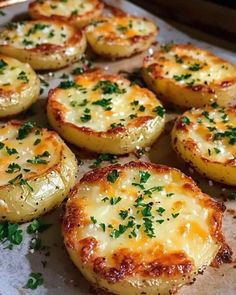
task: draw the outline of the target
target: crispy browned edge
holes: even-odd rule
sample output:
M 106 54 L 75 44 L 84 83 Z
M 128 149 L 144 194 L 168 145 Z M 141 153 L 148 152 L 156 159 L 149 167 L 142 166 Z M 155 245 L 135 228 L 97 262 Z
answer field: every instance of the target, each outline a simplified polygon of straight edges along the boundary
M 63 44 L 65 45 L 58 45 L 47 43 L 38 45 L 37 47 L 30 48 L 28 49 L 26 48 L 22 49 L 29 52 L 29 53 L 33 52 L 34 53 L 43 53 L 47 55 L 49 54 L 53 54 L 59 52 L 63 52 L 67 47 L 74 46 L 80 42 L 82 38 L 83 34 L 81 30 L 70 24 L 62 21 L 56 20 L 35 20 L 31 21 L 26 21 L 30 23 L 35 23 L 44 22 L 54 24 L 61 26 L 66 24 L 66 25 L 70 27 L 73 31 L 72 37 L 68 38 L 70 39 Z M 10 47 L 12 46 L 8 44 L 6 45 L 1 45 L 1 47 Z
M 194 271 L 194 265 L 191 259 L 183 252 L 172 253 L 165 255 L 161 255 L 149 263 L 145 263 L 140 264 L 141 258 L 141 253 L 132 253 L 124 247 L 113 254 L 113 258 L 117 266 L 112 268 L 107 266 L 105 257 L 97 257 L 95 253 L 98 242 L 94 237 L 88 237 L 78 241 L 76 234 L 78 227 L 83 227 L 86 223 L 84 216 L 83 209 L 76 201 L 78 191 L 80 184 L 97 182 L 98 181 L 106 181 L 106 177 L 108 173 L 115 169 L 121 171 L 130 168 L 149 169 L 164 173 L 169 172 L 173 170 L 181 174 L 187 181 L 183 188 L 196 193 L 202 193 L 190 177 L 186 176 L 177 169 L 157 164 L 142 162 L 131 162 L 122 166 L 118 164 L 95 170 L 86 173 L 79 183 L 75 186 L 70 195 L 67 205 L 62 227 L 64 235 L 64 241 L 67 248 L 73 250 L 80 258 L 83 264 L 88 264 L 92 266 L 93 271 L 110 283 L 115 283 L 126 279 L 129 275 L 137 274 L 147 278 L 156 278 L 160 277 L 171 278 L 190 274 Z M 212 263 L 213 266 L 217 267 L 223 263 L 228 263 L 232 261 L 232 251 L 225 241 L 221 228 L 222 224 L 222 218 L 225 208 L 223 204 L 217 202 L 204 193 L 206 199 L 202 200 L 204 206 L 212 209 L 212 214 L 209 218 L 209 222 L 211 235 L 221 246 L 220 250 Z
M 188 140 L 184 142 L 184 148 L 191 151 L 195 156 L 197 155 L 200 159 L 206 163 L 211 163 L 224 165 L 236 167 L 236 160 L 234 159 L 228 160 L 223 163 L 219 161 L 214 160 L 210 160 L 206 157 L 202 155 L 197 146 L 197 143 L 190 139 L 188 139 Z M 180 130 L 185 133 L 187 134 L 189 129 L 190 129 L 193 124 L 191 121 L 187 127 L 181 120 L 184 116 L 188 116 L 185 114 L 190 112 L 186 110 L 186 112 L 177 118 L 173 127 L 177 129 L 175 130 Z M 236 115 L 236 107 L 229 107 L 224 109 L 227 112 L 231 112 Z M 175 150 L 179 155 L 179 153 L 176 147 L 178 139 L 176 136 L 173 139 L 173 145 L 175 149 Z M 210 106 L 206 106 L 208 107 L 202 108 L 202 110 L 206 109 L 209 113 L 212 110 L 216 110 L 212 107 Z M 212 134 L 209 138 L 209 140 L 212 140 Z M 199 114 L 200 118 L 201 114 Z M 192 162 L 189 163 L 192 164 Z
M 63 142 L 59 142 L 61 146 L 60 153 L 60 155 L 58 163 L 57 163 L 45 170 L 43 174 L 37 173 L 34 175 L 25 179 L 33 181 L 38 178 L 39 175 L 42 176 L 47 174 L 51 172 L 52 171 L 56 171 L 60 172 L 61 164 L 62 160 L 64 157 L 64 149 Z M 49 130 L 48 130 L 45 128 L 40 128 L 34 127 L 36 128 L 32 129 L 31 133 L 33 133 L 38 129 L 42 130 L 42 132 L 47 132 L 48 134 L 48 139 L 54 138 L 55 141 L 55 138 L 58 142 L 59 141 L 59 137 L 57 133 L 53 131 Z M 0 124 L 0 129 L 4 128 L 9 125 L 12 125 L 13 127 L 20 128 L 24 123 L 23 121 L 13 120 L 3 124 Z M 9 188 L 14 186 L 14 184 L 6 184 L 1 186 L 0 187 L 2 188 L 9 187 Z
M 143 66 L 144 70 L 148 72 L 148 75 L 152 75 L 154 79 L 162 80 L 163 79 L 168 79 L 172 83 L 176 85 L 181 88 L 185 88 L 190 89 L 194 92 L 202 92 L 212 94 L 216 93 L 215 92 L 215 87 L 225 89 L 235 84 L 236 84 L 236 77 L 233 77 L 232 79 L 218 83 L 211 83 L 207 85 L 203 84 L 199 84 L 194 86 L 189 86 L 185 83 L 177 83 L 174 79 L 165 77 L 164 78 L 162 69 L 161 67 L 159 71 L 158 69 L 158 63 L 156 62 L 148 66 L 149 60 L 152 60 L 154 56 L 165 54 L 165 50 L 160 48 L 151 55 L 144 58 Z M 229 63 L 228 61 L 223 59 L 209 51 L 201 48 L 196 47 L 191 44 L 174 44 L 172 45 L 171 46 L 171 50 L 177 48 L 191 50 L 199 50 L 205 53 L 207 57 L 211 58 L 213 57 L 217 59 L 220 63 Z
M 60 126 L 64 125 L 91 136 L 103 137 L 107 137 L 115 135 L 120 133 L 124 133 L 131 128 L 137 128 L 141 126 L 146 124 L 155 118 L 154 116 L 144 116 L 132 119 L 130 121 L 126 127 L 116 127 L 102 132 L 98 132 L 88 127 L 80 127 L 72 123 L 66 121 L 64 114 L 63 114 L 65 107 L 55 99 L 57 92 L 61 90 L 60 88 L 56 88 L 50 90 L 48 94 L 48 107 L 50 107 L 54 117 L 59 125 Z M 115 79 L 118 75 L 104 74 L 100 73 L 99 71 L 88 73 L 82 75 L 91 75 L 94 80 L 99 80 L 103 79 L 110 80 Z M 153 93 L 146 88 L 145 91 L 153 95 Z M 125 78 L 121 77 L 121 79 L 126 80 Z M 140 87 L 137 84 L 136 87 Z M 76 82 L 76 77 L 75 80 Z
M 94 9 L 80 16 L 81 15 L 74 15 L 67 17 L 54 14 L 49 16 L 46 16 L 42 14 L 38 11 L 37 6 L 40 5 L 37 1 L 31 2 L 28 7 L 30 13 L 34 18 L 44 20 L 51 20 L 56 21 L 73 23 L 78 22 L 82 22 L 88 18 L 93 18 L 95 12 L 96 14 L 99 12 L 101 13 L 104 7 L 104 5 L 101 1 L 97 0 L 90 0 L 94 5 Z

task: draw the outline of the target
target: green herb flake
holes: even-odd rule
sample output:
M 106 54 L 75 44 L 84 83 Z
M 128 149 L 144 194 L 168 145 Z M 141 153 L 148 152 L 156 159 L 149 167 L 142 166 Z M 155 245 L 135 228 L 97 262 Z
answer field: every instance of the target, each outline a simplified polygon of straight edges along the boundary
M 103 81 L 99 81 L 92 90 L 94 91 L 99 89 L 101 90 L 103 94 L 122 94 L 126 92 L 126 90 L 125 89 L 121 89 L 117 83 L 107 80 L 101 80 Z
M 150 178 L 151 174 L 147 173 L 149 172 L 143 171 L 139 171 L 140 177 L 140 183 L 146 183 L 149 178 Z
M 189 125 L 191 121 L 190 120 L 188 117 L 184 116 L 180 118 L 180 121 L 184 124 Z
M 175 75 L 174 74 L 173 79 L 178 82 L 181 81 L 189 79 L 192 75 L 193 74 L 183 74 L 181 75 Z
M 34 141 L 34 145 L 38 145 L 41 141 L 41 139 L 39 138 Z
M 100 223 L 99 225 L 101 228 L 104 233 L 106 229 L 106 225 L 104 223 Z
M 115 169 L 113 170 L 112 171 L 108 173 L 107 178 L 108 181 L 112 183 L 115 183 L 119 176 L 119 174 L 118 170 Z
M 19 172 L 21 170 L 21 166 L 16 163 L 12 163 L 8 165 L 8 170 L 7 168 L 6 173 L 12 173 Z
M 30 225 L 28 225 L 27 229 L 27 233 L 29 234 L 33 234 L 37 232 L 41 233 L 47 230 L 51 225 L 52 224 L 44 224 L 40 219 L 36 219 L 32 221 Z
M 154 112 L 159 116 L 162 118 L 163 118 L 166 112 L 164 108 L 162 106 L 158 106 L 154 108 L 153 111 Z
M 38 288 L 39 286 L 43 285 L 44 280 L 42 274 L 40 273 L 33 273 L 33 271 L 30 275 L 30 276 L 25 287 L 28 289 L 34 290 Z
M 200 64 L 194 63 L 196 64 L 191 65 L 188 69 L 191 71 L 198 71 L 202 68 Z
M 24 123 L 19 129 L 17 138 L 15 139 L 21 140 L 25 138 L 30 134 L 34 127 L 34 124 L 33 123 L 29 121 L 29 122 Z
M 14 148 L 10 148 L 6 146 L 6 150 L 9 155 L 18 154 L 17 150 Z
M 119 213 L 120 216 L 122 220 L 125 220 L 128 216 L 128 210 L 121 210 Z
M 97 221 L 94 216 L 91 216 L 90 218 L 93 224 L 96 224 L 97 222 Z
M 179 213 L 174 213 L 176 214 L 173 213 L 171 214 L 173 218 L 177 218 L 179 215 Z
M 166 210 L 162 207 L 160 207 L 156 210 L 161 217 L 162 215 Z
M 96 105 L 98 105 L 102 107 L 106 110 L 111 110 L 111 100 L 113 99 L 109 98 L 111 99 L 101 99 L 96 101 L 91 104 Z
M 116 199 L 116 197 L 112 197 L 110 200 L 110 204 L 113 205 L 115 205 L 121 201 L 123 199 L 121 197 L 117 197 Z

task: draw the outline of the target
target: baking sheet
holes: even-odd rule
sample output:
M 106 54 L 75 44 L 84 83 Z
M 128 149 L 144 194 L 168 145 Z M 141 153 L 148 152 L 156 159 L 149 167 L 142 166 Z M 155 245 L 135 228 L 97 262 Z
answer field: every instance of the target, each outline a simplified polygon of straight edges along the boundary
M 41 235 L 43 249 L 34 253 L 28 250 L 31 238 L 25 231 L 27 224 L 21 226 L 24 232 L 23 242 L 18 246 L 14 246 L 13 250 L 3 249 L 5 245 L 0 245 L 0 295 L 25 295 L 29 294 L 42 295 L 75 295 L 88 295 L 92 292 L 105 295 L 102 291 L 92 289 L 69 259 L 63 245 L 60 229 L 61 216 L 64 205 L 41 219 L 45 222 L 53 225 Z M 158 39 L 159 43 L 173 42 L 191 42 L 197 45 L 210 50 L 224 58 L 229 60 L 236 64 L 236 57 L 233 51 L 234 45 L 193 30 L 173 23 L 171 25 L 126 1 L 105 1 L 132 14 L 154 19 L 160 28 Z M 177 158 L 170 145 L 169 132 L 172 126 L 171 120 L 166 126 L 165 132 L 142 158 L 142 159 L 179 168 L 198 182 L 203 191 L 220 201 L 226 200 L 232 189 L 226 187 L 204 179 Z M 217 269 L 210 267 L 205 270 L 204 274 L 197 276 L 194 284 L 182 288 L 177 294 L 182 295 L 221 295 L 236 295 L 236 260 L 234 255 L 234 263 L 224 265 Z M 226 239 L 236 254 L 236 201 L 229 200 L 224 203 L 227 207 L 223 225 Z M 93 65 L 101 67 L 106 71 L 115 73 L 121 70 L 130 71 L 141 66 L 144 53 L 135 56 L 130 59 L 111 62 L 98 61 Z M 24 114 L 24 118 L 28 116 L 31 120 L 35 121 L 41 126 L 47 126 L 47 120 L 45 114 L 45 106 L 48 88 L 42 84 L 44 91 L 40 98 L 30 111 Z M 10 21 L 27 18 L 27 2 L 4 9 L 6 16 L 0 16 L 0 26 Z M 53 73 L 40 73 L 40 77 L 48 82 L 51 88 L 58 84 L 63 73 L 70 73 L 74 67 L 78 67 L 80 63 L 76 64 L 65 69 Z M 43 274 L 45 284 L 34 291 L 24 288 L 31 272 L 39 272 Z M 79 178 L 85 172 L 94 161 L 95 155 L 84 152 L 72 147 L 84 164 L 79 167 Z M 139 160 L 136 154 L 119 157 L 118 162 L 126 162 L 130 160 Z

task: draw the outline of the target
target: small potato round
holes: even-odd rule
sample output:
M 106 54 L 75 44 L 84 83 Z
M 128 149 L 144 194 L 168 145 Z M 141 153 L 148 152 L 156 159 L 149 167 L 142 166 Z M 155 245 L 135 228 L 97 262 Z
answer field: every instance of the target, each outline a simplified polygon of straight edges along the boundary
M 190 45 L 169 45 L 162 46 L 162 47 L 151 56 L 145 58 L 143 68 L 143 77 L 148 86 L 160 96 L 164 101 L 169 102 L 184 108 L 197 107 L 202 107 L 216 102 L 221 106 L 236 106 L 236 67 L 228 62 L 214 55 L 210 52 Z
M 36 128 L 29 122 L 24 123 L 17 121 L 11 121 L 0 126 L 0 220 L 7 220 L 11 222 L 26 222 L 43 214 L 51 210 L 63 201 L 75 183 L 75 177 L 77 170 L 77 163 L 74 155 L 55 132 L 44 129 Z
M 34 1 L 29 4 L 29 13 L 32 18 L 35 19 L 53 20 L 67 22 L 77 26 L 81 28 L 87 25 L 91 21 L 99 17 L 102 12 L 104 6 L 102 2 L 98 0 L 69 0 L 65 1 L 57 0 L 44 0 L 40 1 Z
M 104 57 L 111 59 L 115 59 L 120 58 L 129 57 L 134 54 L 144 51 L 149 48 L 156 38 L 157 34 L 159 30 L 155 24 L 152 21 L 137 17 L 131 16 L 115 16 L 113 17 L 101 17 L 92 22 L 87 28 L 86 32 L 87 40 L 90 45 L 95 53 Z
M 13 58 L 1 55 L 0 56 L 0 118 L 15 115 L 25 110 L 32 104 L 36 101 L 39 95 L 40 91 L 40 82 L 36 74 L 33 70 L 29 64 L 25 64 Z
M 172 144 L 177 153 L 186 161 L 192 165 L 200 173 L 213 180 L 226 184 L 236 186 L 236 107 L 222 108 L 214 104 L 213 106 L 209 106 L 201 109 L 193 109 L 186 112 L 178 118 L 172 132 Z
M 83 74 L 76 77 L 75 81 L 64 81 L 55 89 L 50 91 L 47 108 L 48 118 L 50 123 L 59 134 L 68 141 L 78 146 L 100 153 L 124 154 L 133 151 L 137 147 L 143 147 L 151 145 L 160 134 L 164 128 L 165 114 L 165 110 L 152 92 L 144 88 L 131 84 L 131 82 L 119 76 L 115 75 L 104 74 L 99 71 Z
M 141 294 L 152 295 L 156 294 L 165 295 L 174 294 L 183 285 L 190 282 L 193 276 L 210 264 L 217 266 L 224 262 L 231 262 L 232 251 L 225 242 L 221 226 L 224 207 L 202 192 L 191 179 L 176 169 L 144 162 L 131 162 L 123 166 L 115 165 L 95 170 L 87 173 L 72 191 L 69 197 L 63 222 L 63 232 L 65 245 L 72 260 L 88 280 L 99 287 L 114 294 L 123 295 L 134 295 Z
M 36 21 L 27 21 L 15 23 L 9 23 L 7 27 L 0 32 L 0 53 L 16 58 L 31 65 L 35 70 L 52 70 L 64 67 L 79 59 L 84 52 L 86 47 L 86 39 L 84 33 L 75 27 L 64 22 L 44 20 L 40 20 Z

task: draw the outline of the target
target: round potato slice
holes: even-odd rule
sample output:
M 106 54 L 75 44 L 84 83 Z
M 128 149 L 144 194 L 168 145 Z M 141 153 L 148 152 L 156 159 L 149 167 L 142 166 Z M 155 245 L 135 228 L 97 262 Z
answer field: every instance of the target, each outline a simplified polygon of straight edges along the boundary
M 91 282 L 115 294 L 130 295 L 144 294 L 149 295 L 157 294 L 164 295 L 171 294 L 184 284 L 189 282 L 198 271 L 211 264 L 218 265 L 223 262 L 231 262 L 231 251 L 225 242 L 221 228 L 222 216 L 224 209 L 220 204 L 201 192 L 192 180 L 174 168 L 141 162 L 131 162 L 123 166 L 116 165 L 92 171 L 86 174 L 72 192 L 67 203 L 63 224 L 64 242 L 72 260 L 86 278 Z
M 77 76 L 75 81 L 65 81 L 60 84 L 58 88 L 50 91 L 48 101 L 47 110 L 49 121 L 53 127 L 65 139 L 74 144 L 99 153 L 103 153 L 124 154 L 133 151 L 137 147 L 142 147 L 150 145 L 160 134 L 164 127 L 164 123 L 165 111 L 162 106 L 153 93 L 146 89 L 142 88 L 119 76 L 104 74 L 98 71 Z
M 0 52 L 9 56 L 14 57 L 24 62 L 28 62 L 34 69 L 38 70 L 57 69 L 65 66 L 79 59 L 86 47 L 86 39 L 84 33 L 75 27 L 64 22 L 44 20 L 40 20 L 36 21 L 27 21 L 15 23 L 9 23 L 7 27 L 0 32 Z
M 83 27 L 93 20 L 100 16 L 102 12 L 104 6 L 102 2 L 98 0 L 69 0 L 65 1 L 57 0 L 44 0 L 40 1 L 34 1 L 29 4 L 29 12 L 32 18 L 36 19 L 55 20 L 63 21 L 71 23 L 79 27 Z
M 186 112 L 178 118 L 172 131 L 172 140 L 173 146 L 176 151 L 183 159 L 191 164 L 197 171 L 213 180 L 227 184 L 236 186 L 236 107 L 224 108 L 219 107 L 213 103 L 213 106 L 209 106 L 201 109 L 193 109 Z
M 40 91 L 40 82 L 36 74 L 30 66 L 29 64 L 24 64 L 17 60 L 6 56 L 0 55 L 0 113 L 0 117 L 5 117 L 17 114 L 27 109 L 31 104 L 35 102 L 39 95 Z
M 114 59 L 128 57 L 136 53 L 144 51 L 149 48 L 156 38 L 157 34 L 159 30 L 155 24 L 152 21 L 137 17 L 131 16 L 116 16 L 112 17 L 101 17 L 92 22 L 87 28 L 86 32 L 87 40 L 90 45 L 95 53 L 102 56 L 110 59 Z
M 210 52 L 190 45 L 165 45 L 151 56 L 147 57 L 144 61 L 143 70 L 143 77 L 148 86 L 167 102 L 170 102 L 181 107 L 187 108 L 192 107 L 199 107 L 216 102 L 220 105 L 225 107 L 236 105 L 236 67 L 228 62 L 214 55 Z
M 75 183 L 75 175 L 77 171 L 77 166 L 75 157 L 69 149 L 55 132 L 44 129 L 35 128 L 30 122 L 23 123 L 16 121 L 11 121 L 8 123 L 0 125 L 0 169 L 1 173 L 0 184 L 0 220 L 6 220 L 14 222 L 25 222 L 37 217 L 49 211 L 63 201 L 71 188 Z

